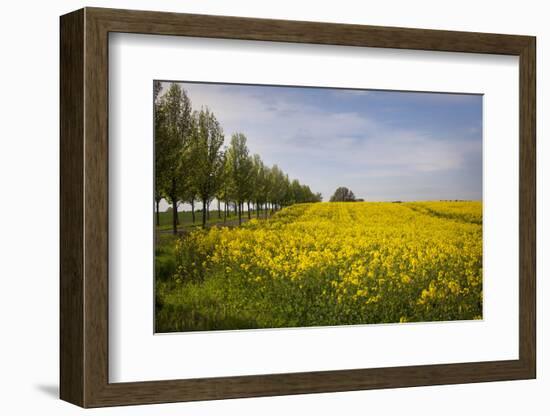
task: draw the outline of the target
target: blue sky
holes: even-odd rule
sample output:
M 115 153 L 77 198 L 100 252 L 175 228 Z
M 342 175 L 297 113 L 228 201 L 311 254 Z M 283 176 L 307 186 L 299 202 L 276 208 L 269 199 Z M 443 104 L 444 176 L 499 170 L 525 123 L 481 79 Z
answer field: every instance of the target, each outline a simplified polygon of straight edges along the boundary
M 267 165 L 278 164 L 289 176 L 309 185 L 314 192 L 321 192 L 326 202 L 338 186 L 347 186 L 359 197 L 369 201 L 461 199 L 482 199 L 482 95 L 472 95 L 292 87 L 192 83 L 181 82 L 182 87 L 187 91 L 195 110 L 208 105 L 223 126 L 227 144 L 232 133 L 241 132 L 247 135 L 250 153 L 258 153 Z

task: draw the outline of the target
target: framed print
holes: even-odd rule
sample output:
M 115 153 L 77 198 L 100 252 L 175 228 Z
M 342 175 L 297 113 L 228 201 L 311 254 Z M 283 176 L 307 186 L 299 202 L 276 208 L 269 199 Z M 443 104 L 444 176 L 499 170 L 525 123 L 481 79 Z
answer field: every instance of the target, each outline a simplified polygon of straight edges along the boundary
M 83 407 L 92 407 L 526 379 L 536 377 L 535 288 L 535 37 L 90 8 L 61 16 L 61 348 L 61 398 Z

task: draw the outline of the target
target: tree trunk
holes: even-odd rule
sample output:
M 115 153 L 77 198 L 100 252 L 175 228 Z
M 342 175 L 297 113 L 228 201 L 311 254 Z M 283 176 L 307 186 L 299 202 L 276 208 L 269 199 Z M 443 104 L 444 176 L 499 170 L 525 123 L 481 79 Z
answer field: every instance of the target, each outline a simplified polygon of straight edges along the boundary
M 156 225 L 157 227 L 160 226 L 160 216 L 159 209 L 160 199 L 157 198 L 155 201 L 156 205 Z
M 247 201 L 247 205 L 248 217 L 249 221 L 251 218 L 250 203 L 250 201 Z
M 180 225 L 179 215 L 177 209 L 179 204 L 176 204 L 176 219 L 177 225 Z
M 172 206 L 173 207 L 172 212 L 172 228 L 174 236 L 176 233 L 177 235 L 178 228 L 177 209 L 177 203 L 173 203 Z M 170 198 L 174 198 L 176 197 L 172 197 Z
M 218 215 L 218 219 L 221 219 L 221 212 L 220 201 L 221 200 L 217 199 L 217 203 Z
M 226 223 L 227 215 L 227 201 L 225 201 L 224 204 L 224 211 L 223 220 L 224 224 Z
M 195 215 L 195 211 L 194 200 L 191 200 L 190 205 L 191 203 L 192 217 L 192 221 L 194 225 L 196 220 Z
M 259 219 L 260 217 L 260 203 L 258 202 L 256 202 L 256 218 Z
M 242 223 L 242 208 L 241 208 L 242 206 L 240 202 L 239 200 L 238 207 L 238 221 L 240 226 Z
M 236 203 L 235 201 L 234 206 L 234 212 L 236 216 L 238 213 L 237 201 Z
M 206 206 L 206 211 L 207 219 L 209 222 L 210 218 L 209 204 L 207 201 Z
M 173 234 L 176 235 L 177 233 L 178 218 L 177 215 L 177 206 L 176 185 L 176 181 L 174 177 L 173 176 L 171 183 L 171 191 L 172 191 L 170 196 L 172 203 L 172 224 Z
M 202 227 L 203 229 L 206 228 L 207 215 L 206 200 L 207 199 L 203 199 L 202 202 L 203 206 L 202 215 Z

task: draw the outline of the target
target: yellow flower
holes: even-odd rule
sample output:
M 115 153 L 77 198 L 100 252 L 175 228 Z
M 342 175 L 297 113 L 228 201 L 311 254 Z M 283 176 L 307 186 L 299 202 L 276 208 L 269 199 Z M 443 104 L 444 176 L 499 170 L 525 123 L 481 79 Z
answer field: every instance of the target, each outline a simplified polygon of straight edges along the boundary
M 329 203 L 299 204 L 283 209 L 268 219 L 252 220 L 239 227 L 230 228 L 224 227 L 195 231 L 175 243 L 177 278 L 186 283 L 186 273 L 194 270 L 204 281 L 215 277 L 242 286 L 240 305 L 247 305 L 247 298 L 256 295 L 246 290 L 262 290 L 262 296 L 293 302 L 303 299 L 304 305 L 289 304 L 288 308 L 297 310 L 311 304 L 333 307 L 336 301 L 340 307 L 333 314 L 365 316 L 384 316 L 392 310 L 392 322 L 405 322 L 426 319 L 436 320 L 447 316 L 441 308 L 467 313 L 469 317 L 481 317 L 482 283 L 482 204 L 478 202 L 446 202 L 382 203 L 358 202 L 354 203 Z M 402 305 L 407 305 L 407 316 L 403 315 Z M 305 289 L 320 287 L 318 292 Z M 332 316 L 328 312 L 319 315 Z M 288 294 L 300 293 L 295 297 Z

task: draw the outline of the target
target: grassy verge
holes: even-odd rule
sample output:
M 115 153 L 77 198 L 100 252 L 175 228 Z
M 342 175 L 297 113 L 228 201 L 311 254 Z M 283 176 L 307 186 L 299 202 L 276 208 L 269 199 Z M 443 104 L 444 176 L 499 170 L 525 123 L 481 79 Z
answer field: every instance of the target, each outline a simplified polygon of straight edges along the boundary
M 202 227 L 202 212 L 200 211 L 195 212 L 195 221 L 193 221 L 192 213 L 187 211 L 183 212 L 178 212 L 178 218 L 179 222 L 178 227 L 178 231 L 191 231 Z M 210 215 L 206 225 L 210 226 L 215 225 L 232 224 L 238 221 L 238 216 L 232 211 L 226 217 L 224 222 L 223 211 L 219 215 L 217 210 L 210 211 Z M 172 212 L 161 212 L 159 216 L 159 220 L 160 225 L 155 227 L 157 231 L 168 231 L 172 229 Z M 248 220 L 248 212 L 243 212 L 242 217 L 243 221 Z M 266 216 L 266 212 L 261 210 L 260 215 L 261 219 Z M 251 211 L 251 218 L 256 218 L 256 211 Z

